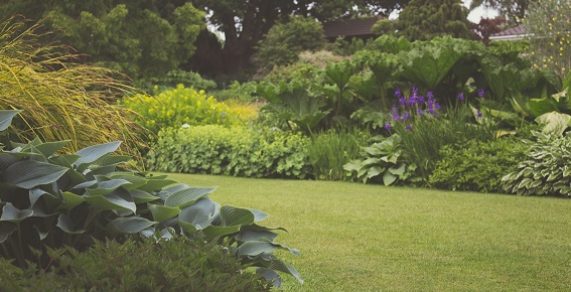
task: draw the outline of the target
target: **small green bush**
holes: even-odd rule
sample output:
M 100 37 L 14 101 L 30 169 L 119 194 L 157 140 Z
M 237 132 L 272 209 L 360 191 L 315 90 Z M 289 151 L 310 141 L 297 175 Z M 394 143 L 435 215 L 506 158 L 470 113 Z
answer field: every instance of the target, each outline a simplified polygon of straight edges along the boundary
M 163 76 L 138 80 L 137 85 L 148 92 L 158 93 L 162 91 L 174 88 L 180 84 L 184 85 L 186 87 L 191 87 L 200 90 L 209 90 L 216 89 L 217 85 L 215 81 L 207 79 L 195 72 L 176 69 L 177 70 L 172 70 Z
M 342 180 L 346 178 L 345 171 L 343 166 L 350 161 L 359 157 L 360 150 L 360 146 L 366 143 L 368 135 L 363 132 L 343 132 L 329 131 L 317 135 L 313 137 L 308 149 L 308 153 L 314 176 L 316 179 L 337 180 Z
M 125 98 L 121 104 L 137 113 L 136 121 L 155 133 L 165 127 L 179 127 L 185 124 L 194 125 L 215 124 L 228 126 L 242 123 L 240 117 L 227 105 L 218 101 L 213 97 L 208 95 L 203 91 L 197 91 L 191 88 L 186 88 L 182 85 L 178 85 L 176 88 L 164 91 L 155 96 L 141 95 L 137 95 Z
M 571 136 L 554 136 L 536 133 L 537 140 L 531 144 L 524 160 L 519 163 L 514 171 L 504 176 L 501 180 L 505 191 L 516 194 L 525 195 L 544 195 L 571 196 Z
M 308 159 L 307 148 L 310 143 L 309 139 L 299 134 L 284 132 L 277 130 L 255 130 L 239 126 L 228 128 L 217 125 L 208 125 L 176 129 L 172 128 L 161 130 L 156 146 L 148 155 L 148 165 L 152 170 L 169 172 L 220 174 L 236 176 L 257 177 L 305 178 L 310 175 L 310 168 Z
M 515 170 L 518 163 L 524 159 L 527 145 L 513 138 L 502 138 L 496 140 L 485 142 L 473 140 L 461 145 L 454 146 L 450 145 L 444 147 L 440 152 L 442 160 L 437 163 L 434 171 L 429 179 L 429 184 L 442 189 L 455 190 L 487 192 L 502 192 L 501 177 Z
M 97 243 L 87 251 L 81 252 L 70 248 L 50 251 L 51 261 L 56 264 L 44 270 L 31 266 L 23 270 L 0 258 L 0 291 L 269 291 L 270 285 L 255 274 L 242 271 L 245 267 L 234 257 L 221 247 L 214 244 L 207 244 L 178 237 L 168 241 L 156 242 L 152 239 L 141 242 L 130 240 L 122 244 L 110 241 Z

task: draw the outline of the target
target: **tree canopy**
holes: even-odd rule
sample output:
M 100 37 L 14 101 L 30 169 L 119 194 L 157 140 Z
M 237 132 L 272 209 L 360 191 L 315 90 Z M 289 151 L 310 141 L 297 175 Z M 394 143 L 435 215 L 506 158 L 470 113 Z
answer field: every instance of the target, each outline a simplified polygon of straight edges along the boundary
M 478 7 L 482 5 L 494 8 L 499 10 L 501 15 L 505 16 L 509 22 L 514 23 L 519 23 L 523 19 L 528 8 L 530 4 L 536 0 L 473 0 L 471 6 L 472 9 Z

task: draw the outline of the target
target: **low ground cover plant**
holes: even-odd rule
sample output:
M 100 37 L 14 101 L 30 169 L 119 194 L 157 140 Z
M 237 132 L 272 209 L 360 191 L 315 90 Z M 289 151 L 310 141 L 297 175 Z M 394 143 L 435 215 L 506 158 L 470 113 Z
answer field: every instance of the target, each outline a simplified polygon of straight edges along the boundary
M 243 271 L 246 266 L 219 245 L 177 237 L 170 240 L 157 242 L 151 239 L 141 240 L 132 239 L 122 243 L 111 241 L 99 241 L 86 251 L 80 252 L 70 247 L 48 251 L 54 265 L 43 268 L 33 265 L 21 270 L 5 259 L 0 259 L 0 290 L 5 291 L 212 291 L 269 291 L 272 286 L 257 274 Z
M 0 217 L 0 256 L 12 260 L 20 267 L 26 267 L 30 261 L 42 266 L 50 264 L 48 249 L 68 246 L 81 250 L 89 248 L 95 240 L 123 240 L 133 234 L 166 239 L 178 236 L 218 242 L 224 246 L 245 265 L 255 267 L 265 277 L 271 280 L 279 277 L 276 271 L 282 271 L 300 277 L 294 268 L 278 259 L 273 253 L 277 249 L 285 249 L 297 254 L 297 251 L 273 242 L 278 233 L 257 224 L 268 216 L 259 210 L 221 206 L 207 197 L 215 189 L 188 186 L 169 179 L 165 176 L 144 175 L 124 168 L 123 163 L 131 157 L 114 155 L 121 143 L 114 142 L 87 147 L 71 154 L 60 151 L 67 145 L 67 141 L 46 142 L 36 139 L 27 143 L 14 143 L 12 147 L 6 146 L 0 153 L 0 203 L 2 207 Z M 8 128 L 17 111 L 0 111 L 0 132 Z

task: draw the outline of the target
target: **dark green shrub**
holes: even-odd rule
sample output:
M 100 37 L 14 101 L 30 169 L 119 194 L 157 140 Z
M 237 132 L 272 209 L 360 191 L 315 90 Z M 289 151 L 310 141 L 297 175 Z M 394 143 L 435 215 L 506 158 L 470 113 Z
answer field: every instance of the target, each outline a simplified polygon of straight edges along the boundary
M 23 270 L 0 258 L 0 291 L 213 291 L 269 291 L 270 285 L 254 273 L 243 272 L 245 266 L 221 246 L 214 244 L 207 244 L 179 237 L 166 241 L 156 242 L 152 240 L 139 241 L 129 240 L 122 244 L 112 241 L 95 243 L 93 247 L 83 252 L 78 251 L 70 248 L 50 251 L 50 261 L 55 264 L 43 270 L 33 265 Z
M 519 163 L 514 171 L 506 175 L 501 179 L 504 190 L 510 193 L 524 195 L 546 195 L 571 196 L 571 137 L 567 136 L 554 136 L 536 133 L 537 141 L 530 144 L 530 149 L 525 155 L 525 159 Z
M 148 155 L 148 165 L 152 170 L 168 172 L 222 174 L 235 176 L 260 177 L 307 178 L 310 174 L 310 167 L 308 159 L 307 148 L 310 143 L 309 139 L 299 134 L 284 132 L 277 130 L 255 130 L 245 127 L 234 127 L 228 128 L 212 125 L 176 129 L 172 128 L 161 130 L 156 146 Z
M 494 140 L 485 142 L 474 140 L 458 145 L 452 145 L 444 146 L 440 152 L 442 159 L 436 165 L 436 167 L 429 179 L 429 184 L 442 189 L 455 190 L 487 192 L 502 192 L 501 177 L 515 170 L 519 162 L 523 160 L 528 146 L 520 141 L 513 138 L 501 138 Z
M 317 179 L 338 180 L 342 180 L 346 178 L 345 171 L 343 166 L 351 160 L 358 158 L 361 150 L 360 146 L 366 143 L 367 138 L 367 134 L 360 132 L 328 131 L 317 135 L 313 137 L 308 149 L 309 160 L 311 164 L 313 172 L 313 176 Z
M 137 85 L 149 93 L 157 94 L 167 89 L 174 88 L 179 84 L 199 90 L 205 90 L 209 91 L 218 87 L 215 81 L 204 78 L 200 74 L 195 72 L 176 69 L 170 71 L 163 76 L 138 80 Z
M 267 276 L 278 277 L 270 268 L 298 275 L 294 269 L 282 262 L 272 254 L 275 249 L 286 248 L 273 242 L 277 234 L 256 224 L 267 217 L 262 211 L 222 206 L 207 198 L 214 189 L 193 187 L 170 180 L 165 176 L 147 176 L 121 168 L 121 164 L 131 157 L 112 155 L 121 143 L 116 142 L 88 147 L 73 154 L 59 154 L 61 149 L 67 145 L 67 141 L 45 143 L 37 139 L 25 144 L 14 144 L 14 149 L 0 151 L 0 204 L 2 208 L 0 215 L 0 256 L 14 260 L 17 265 L 24 267 L 28 261 L 37 262 L 42 265 L 47 263 L 46 252 L 47 248 L 60 248 L 66 245 L 81 250 L 88 248 L 95 240 L 115 239 L 121 240 L 130 234 L 142 234 L 146 236 L 170 237 L 178 235 L 217 241 L 225 246 L 245 264 L 257 267 Z M 0 111 L 0 131 L 5 130 L 17 112 L 13 111 Z

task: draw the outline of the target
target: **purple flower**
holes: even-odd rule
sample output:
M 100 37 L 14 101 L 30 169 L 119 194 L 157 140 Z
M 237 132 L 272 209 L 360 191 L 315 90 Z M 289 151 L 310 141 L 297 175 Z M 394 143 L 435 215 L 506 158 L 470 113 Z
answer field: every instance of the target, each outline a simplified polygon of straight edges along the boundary
M 396 88 L 395 93 L 394 91 L 394 96 L 398 98 L 400 98 L 402 96 L 402 92 L 401 92 L 400 88 Z
M 477 93 L 478 97 L 483 98 L 486 94 L 486 90 L 482 88 L 478 89 Z
M 398 109 L 395 107 L 393 107 L 392 112 L 392 118 L 394 121 L 398 121 L 400 117 L 399 114 Z
M 437 102 L 435 102 L 434 106 L 435 110 L 440 110 L 441 109 L 441 105 Z
M 421 95 L 419 96 L 418 96 L 416 100 L 419 105 L 424 103 L 425 101 L 425 97 Z
M 463 92 L 462 92 L 457 95 L 457 99 L 461 102 L 463 102 L 465 100 L 465 96 Z
M 422 109 L 421 108 L 417 108 L 416 110 L 416 114 L 419 116 L 422 116 L 424 113 Z
M 402 107 L 406 106 L 406 98 L 404 96 L 400 96 L 402 97 L 399 97 L 399 103 Z
M 481 111 L 479 110 L 477 110 L 477 118 L 482 118 L 483 115 Z
M 411 116 L 409 112 L 404 112 L 401 117 L 402 122 L 403 121 L 407 121 L 406 120 L 410 119 Z
M 409 131 L 412 131 L 412 125 L 408 124 L 410 125 L 407 125 L 405 129 Z
M 418 87 L 414 86 L 412 88 L 412 95 L 414 96 L 418 96 Z
M 386 122 L 384 126 L 384 129 L 388 131 L 391 131 L 392 127 L 392 125 L 388 122 Z
M 430 100 L 433 100 L 434 99 L 434 95 L 432 91 L 428 91 L 426 95 L 428 96 L 426 97 Z
M 407 103 L 409 106 L 413 106 L 415 105 L 417 101 L 416 99 L 416 95 L 412 95 L 412 97 L 411 95 Z

